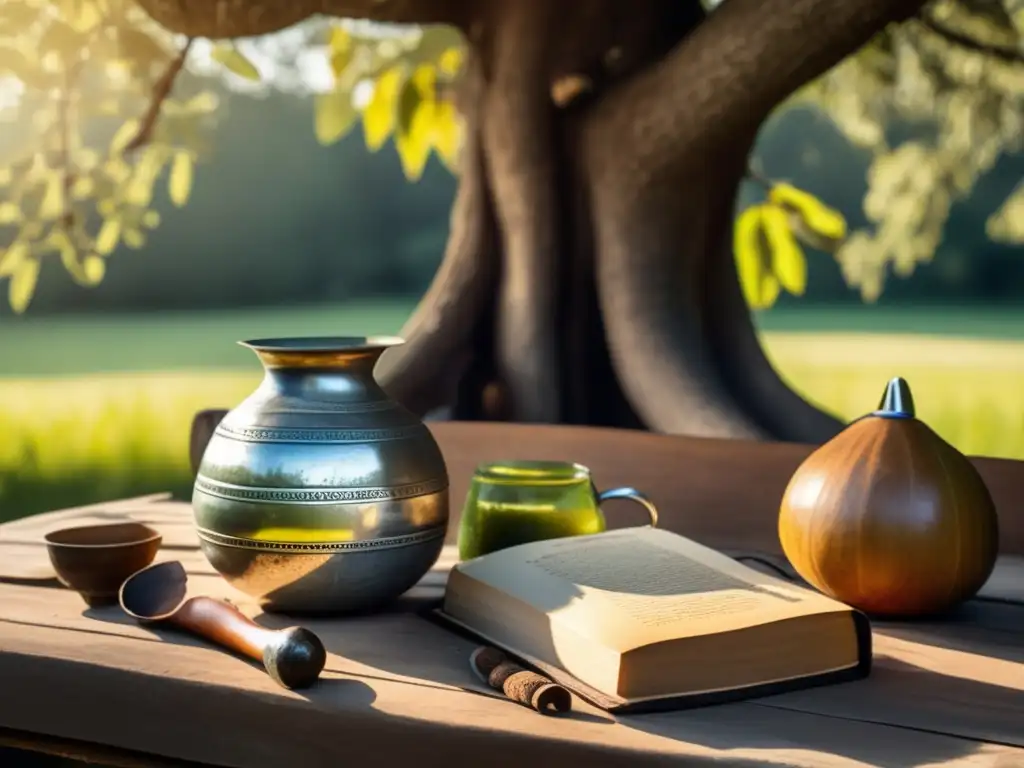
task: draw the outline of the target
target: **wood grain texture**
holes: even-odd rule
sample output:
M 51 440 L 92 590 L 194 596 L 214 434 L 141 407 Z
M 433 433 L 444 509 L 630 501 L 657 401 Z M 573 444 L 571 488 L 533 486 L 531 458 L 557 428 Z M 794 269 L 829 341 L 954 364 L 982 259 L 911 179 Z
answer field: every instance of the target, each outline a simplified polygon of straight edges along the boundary
M 91 635 L 86 646 L 81 633 L 0 622 L 0 674 L 21 696 L 0 701 L 0 722 L 23 731 L 46 729 L 61 737 L 88 740 L 166 756 L 236 766 L 320 765 L 341 758 L 373 766 L 416 760 L 417 765 L 448 765 L 474 754 L 489 754 L 487 765 L 555 765 L 578 759 L 596 765 L 779 765 L 848 768 L 866 765 L 998 766 L 997 759 L 1023 759 L 1024 751 L 907 729 L 754 704 L 743 704 L 665 715 L 612 719 L 578 702 L 575 716 L 554 722 L 498 699 L 481 697 L 433 681 L 435 668 L 450 677 L 467 674 L 466 655 L 472 647 L 441 632 L 434 639 L 408 616 L 357 632 L 341 632 L 348 656 L 366 654 L 367 662 L 343 674 L 325 673 L 322 684 L 300 696 L 277 688 L 266 676 L 206 648 L 162 641 L 158 658 L 152 644 L 105 634 Z M 389 668 L 396 660 L 381 644 L 382 631 L 400 639 L 405 647 L 421 648 L 406 661 L 419 677 L 396 680 Z M 46 683 L 62 681 L 60 696 Z
M 474 645 L 422 619 L 417 612 L 440 596 L 456 551 L 449 545 L 435 569 L 386 613 L 342 620 L 303 620 L 323 641 L 329 653 L 320 684 L 301 694 L 281 689 L 254 663 L 222 653 L 193 638 L 137 625 L 116 608 L 85 611 L 69 590 L 0 582 L 0 679 L 19 696 L 0 697 L 0 728 L 227 766 L 328 765 L 343 759 L 363 764 L 447 765 L 486 753 L 489 765 L 563 765 L 570 760 L 602 765 L 820 766 L 824 768 L 860 768 L 865 765 L 1012 768 L 1024 763 L 1024 606 L 1008 601 L 1024 601 L 1024 559 L 1004 554 L 984 592 L 990 599 L 972 601 L 943 621 L 875 623 L 876 670 L 864 681 L 695 711 L 613 719 L 577 700 L 570 718 L 547 719 L 504 700 L 477 681 L 467 663 Z M 599 488 L 633 484 L 655 498 L 666 527 L 736 554 L 748 553 L 754 567 L 789 569 L 779 550 L 774 518 L 785 481 L 811 448 L 802 446 L 684 439 L 608 430 L 432 423 L 451 471 L 455 521 L 469 474 L 477 462 L 507 458 L 573 459 L 591 466 Z M 145 499 L 43 516 L 0 527 L 0 564 L 8 551 L 30 551 L 45 529 L 99 514 L 144 520 L 159 530 L 177 531 L 182 549 L 167 553 L 197 560 L 188 582 L 190 593 L 231 600 L 263 627 L 281 629 L 295 619 L 260 614 L 259 609 L 217 576 L 199 572 L 201 555 L 187 544 L 191 518 L 188 504 Z M 1006 552 L 1022 537 L 1012 498 L 1023 474 L 1016 462 L 976 460 L 1011 534 L 1002 540 Z M 614 518 L 633 525 L 628 508 Z
M 1024 605 L 973 602 L 966 611 L 942 622 L 887 625 L 877 622 L 875 637 L 876 669 L 867 681 L 763 699 L 749 706 L 769 706 L 813 715 L 825 712 L 845 719 L 929 729 L 962 737 L 1024 746 L 1024 733 L 1018 724 L 1024 721 Z M 301 622 L 320 637 L 329 651 L 326 669 L 329 673 L 371 681 L 380 680 L 441 690 L 486 692 L 469 673 L 468 658 L 474 646 L 420 619 L 416 611 L 442 595 L 445 576 L 456 556 L 450 548 L 421 589 L 405 597 L 386 615 L 353 620 L 308 619 Z M 0 628 L 5 620 L 21 626 L 42 624 L 61 630 L 204 648 L 203 642 L 136 625 L 114 608 L 83 614 L 70 592 L 56 591 L 40 602 L 37 589 L 11 586 L 0 591 Z M 261 615 L 258 608 L 218 577 L 198 576 L 189 579 L 189 593 L 230 599 L 262 625 L 281 629 L 294 621 L 288 617 Z M 235 684 L 246 690 L 265 674 L 258 668 L 213 652 L 210 663 L 236 668 Z
M 575 461 L 591 467 L 598 489 L 627 485 L 640 489 L 662 508 L 663 527 L 683 532 L 708 546 L 781 553 L 777 531 L 780 502 L 790 477 L 816 446 L 810 445 L 671 436 L 637 431 L 582 427 L 553 427 L 509 424 L 438 422 L 428 424 L 442 449 L 449 472 L 453 515 L 457 518 L 473 470 L 478 463 L 511 459 L 542 459 Z M 989 489 L 999 516 L 1001 554 L 1024 555 L 1024 461 L 970 457 Z M 607 516 L 616 525 L 640 524 L 642 513 L 624 504 L 622 513 Z M 453 522 L 448 539 L 453 542 L 457 532 Z

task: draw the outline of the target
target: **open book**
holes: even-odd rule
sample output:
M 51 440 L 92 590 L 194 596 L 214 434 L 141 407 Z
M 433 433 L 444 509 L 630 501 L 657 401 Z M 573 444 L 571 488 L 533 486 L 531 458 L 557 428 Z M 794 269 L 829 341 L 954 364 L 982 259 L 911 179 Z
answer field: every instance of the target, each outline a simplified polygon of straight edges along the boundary
M 444 619 L 523 659 L 607 710 L 666 709 L 732 700 L 867 675 L 871 657 L 870 629 L 865 615 L 815 592 L 751 569 L 724 555 L 671 532 L 645 527 L 536 542 L 509 548 L 455 565 L 450 575 L 441 612 Z

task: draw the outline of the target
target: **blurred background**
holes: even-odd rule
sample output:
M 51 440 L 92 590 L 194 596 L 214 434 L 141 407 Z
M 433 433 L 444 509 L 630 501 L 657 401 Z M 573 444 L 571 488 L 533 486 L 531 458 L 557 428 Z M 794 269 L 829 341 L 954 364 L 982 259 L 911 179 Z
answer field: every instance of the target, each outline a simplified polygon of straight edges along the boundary
M 163 182 L 155 185 L 150 207 L 161 221 L 140 244 L 122 242 L 108 256 L 109 267 L 96 286 L 85 288 L 58 259 L 44 259 L 31 303 L 19 313 L 0 301 L 0 519 L 128 495 L 167 490 L 188 494 L 187 435 L 193 412 L 206 407 L 231 407 L 252 391 L 261 375 L 254 355 L 234 344 L 239 339 L 280 335 L 356 335 L 398 332 L 434 275 L 448 234 L 448 212 L 458 180 L 433 154 L 414 183 L 392 144 L 370 153 L 360 125 L 326 147 L 313 129 L 314 93 L 297 88 L 246 88 L 240 77 L 211 76 L 199 68 L 190 76 L 219 101 L 212 149 L 197 161 L 187 206 L 174 205 Z M 1024 156 L 1004 151 L 981 171 L 966 193 L 950 199 L 936 237 L 908 261 L 882 259 L 870 278 L 857 271 L 854 258 L 807 250 L 807 290 L 799 297 L 784 293 L 768 308 L 753 310 L 763 343 L 778 371 L 802 394 L 846 419 L 874 409 L 889 377 L 901 374 L 912 385 L 920 416 L 963 452 L 1024 459 L 1024 247 L 998 235 L 994 220 L 1022 180 Z M 797 101 L 781 109 L 763 129 L 753 160 L 759 174 L 806 189 L 844 215 L 852 232 L 880 226 L 868 199 L 878 154 L 851 140 L 833 112 L 813 103 Z M 0 151 L 13 153 L 24 135 L 15 98 L 7 122 L 0 122 Z M 889 249 L 921 240 L 921 226 L 897 221 L 888 228 Z M 886 126 L 906 147 L 930 129 L 895 119 Z M 762 198 L 763 190 L 752 182 L 738 201 L 738 212 Z

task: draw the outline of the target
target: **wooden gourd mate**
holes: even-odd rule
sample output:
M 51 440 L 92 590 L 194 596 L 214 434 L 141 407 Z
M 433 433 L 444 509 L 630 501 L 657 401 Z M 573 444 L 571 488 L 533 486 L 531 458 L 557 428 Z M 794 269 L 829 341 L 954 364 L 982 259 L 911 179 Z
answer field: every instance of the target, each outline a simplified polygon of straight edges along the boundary
M 800 575 L 823 593 L 875 616 L 910 616 L 940 613 L 974 596 L 991 575 L 998 554 L 998 526 L 994 502 L 973 463 L 916 417 L 911 392 L 903 378 L 890 380 L 878 410 L 850 424 L 834 438 L 814 451 L 795 472 L 783 494 L 778 531 L 784 552 Z

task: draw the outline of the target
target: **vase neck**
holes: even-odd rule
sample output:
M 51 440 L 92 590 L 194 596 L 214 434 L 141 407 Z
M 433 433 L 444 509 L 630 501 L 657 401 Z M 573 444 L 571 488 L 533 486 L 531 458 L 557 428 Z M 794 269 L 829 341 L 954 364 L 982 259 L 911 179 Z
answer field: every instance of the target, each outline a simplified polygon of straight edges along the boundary
M 241 342 L 257 355 L 265 371 L 264 387 L 280 393 L 306 397 L 314 395 L 346 399 L 376 399 L 386 397 L 373 376 L 373 369 L 385 350 L 400 343 L 401 339 L 386 337 L 361 337 L 357 338 L 315 338 L 269 339 Z
M 387 399 L 387 395 L 374 379 L 372 363 L 358 365 L 317 367 L 265 367 L 264 379 L 260 389 L 264 394 L 291 397 L 306 400 L 361 402 Z
M 386 348 L 365 349 L 356 351 L 303 351 L 256 349 L 254 351 L 266 371 L 289 371 L 295 374 L 310 373 L 350 373 L 354 375 L 372 375 L 372 371 Z

